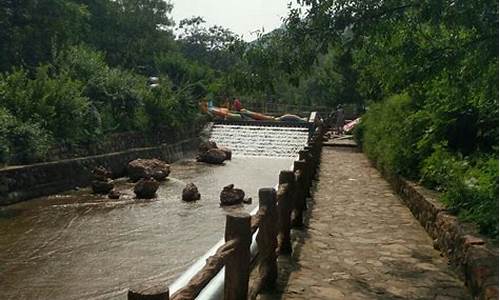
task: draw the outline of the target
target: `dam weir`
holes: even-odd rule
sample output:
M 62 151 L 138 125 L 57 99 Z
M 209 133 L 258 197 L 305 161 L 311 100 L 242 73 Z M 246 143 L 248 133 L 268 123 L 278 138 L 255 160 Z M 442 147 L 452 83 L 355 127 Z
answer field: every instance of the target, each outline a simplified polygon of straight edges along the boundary
M 119 200 L 112 200 L 104 196 L 91 194 L 88 188 L 42 197 L 0 208 L 0 285 L 2 289 L 2 299 L 126 299 L 127 288 L 140 284 L 170 283 L 218 241 L 223 237 L 226 209 L 219 207 L 219 194 L 223 186 L 231 184 L 243 189 L 249 197 L 254 199 L 253 204 L 237 208 L 249 212 L 257 206 L 258 188 L 275 186 L 279 172 L 290 167 L 299 150 L 306 145 L 312 127 L 309 123 L 301 124 L 258 122 L 230 122 L 224 121 L 213 124 L 210 139 L 218 144 L 233 149 L 233 159 L 224 165 L 210 165 L 196 162 L 191 156 L 171 164 L 171 173 L 168 180 L 160 185 L 157 198 L 152 200 L 135 200 L 132 192 L 133 184 L 123 179 L 118 186 L 123 195 Z M 197 185 L 202 196 L 201 200 L 193 203 L 181 202 L 181 192 L 187 182 L 192 182 Z

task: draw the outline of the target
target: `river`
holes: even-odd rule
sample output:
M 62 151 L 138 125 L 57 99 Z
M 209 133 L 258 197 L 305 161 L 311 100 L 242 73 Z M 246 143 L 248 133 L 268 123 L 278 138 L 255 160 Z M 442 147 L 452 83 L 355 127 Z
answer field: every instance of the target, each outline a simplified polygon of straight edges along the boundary
M 2 299 L 126 299 L 126 292 L 129 287 L 146 282 L 157 283 L 170 283 L 194 261 L 224 236 L 225 210 L 219 206 L 219 194 L 223 186 L 233 183 L 253 198 L 253 204 L 241 208 L 249 211 L 258 204 L 257 193 L 259 187 L 272 187 L 277 183 L 280 170 L 288 169 L 294 158 L 236 157 L 222 166 L 207 165 L 187 159 L 173 163 L 170 179 L 161 185 L 156 200 L 134 200 L 132 191 L 133 185 L 124 180 L 118 186 L 125 195 L 119 200 L 111 200 L 104 197 L 91 194 L 89 189 L 82 189 L 23 202 L 0 209 L 0 283 Z M 203 199 L 193 203 L 181 202 L 181 191 L 187 182 L 194 182 L 198 187 Z

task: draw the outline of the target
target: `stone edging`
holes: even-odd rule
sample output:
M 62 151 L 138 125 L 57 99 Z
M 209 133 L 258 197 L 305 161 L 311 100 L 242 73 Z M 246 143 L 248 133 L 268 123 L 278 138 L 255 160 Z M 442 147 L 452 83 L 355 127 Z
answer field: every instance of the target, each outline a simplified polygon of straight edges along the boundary
M 474 226 L 460 222 L 457 217 L 447 212 L 445 208 L 437 199 L 439 194 L 422 187 L 399 176 L 384 174 L 384 176 L 389 182 L 428 233 L 434 240 L 434 246 L 447 256 L 449 260 L 466 284 L 474 299 L 498 299 L 498 247 L 485 237 L 480 236 Z
M 191 138 L 171 144 L 164 144 L 155 147 L 139 148 L 131 149 L 124 151 L 92 156 L 41 163 L 23 166 L 18 166 L 8 167 L 0 170 L 0 206 L 7 205 L 41 196 L 48 195 L 64 191 L 79 186 L 85 186 L 89 184 L 91 179 L 91 170 L 98 166 L 103 166 L 110 170 L 114 177 L 120 177 L 125 175 L 127 163 L 132 160 L 139 158 L 158 158 L 166 161 L 170 163 L 186 156 L 186 154 L 195 150 L 199 144 L 199 138 Z

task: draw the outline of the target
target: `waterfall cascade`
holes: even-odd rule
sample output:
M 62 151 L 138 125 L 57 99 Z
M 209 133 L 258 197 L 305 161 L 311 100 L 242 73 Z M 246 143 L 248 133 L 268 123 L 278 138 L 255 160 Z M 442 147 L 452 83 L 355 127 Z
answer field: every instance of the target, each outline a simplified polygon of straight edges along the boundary
M 214 141 L 219 145 L 231 149 L 234 156 L 251 156 L 274 157 L 295 157 L 302 148 L 307 144 L 308 136 L 308 128 L 302 127 L 286 127 L 239 125 L 219 124 L 215 124 L 212 129 L 210 140 Z

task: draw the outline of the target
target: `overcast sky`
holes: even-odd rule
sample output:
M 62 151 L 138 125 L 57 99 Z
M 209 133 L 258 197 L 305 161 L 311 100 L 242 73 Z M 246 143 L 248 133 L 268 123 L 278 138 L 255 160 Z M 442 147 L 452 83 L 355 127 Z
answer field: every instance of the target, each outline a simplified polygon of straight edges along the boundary
M 251 34 L 251 32 L 264 28 L 266 33 L 278 27 L 282 24 L 281 18 L 287 16 L 287 4 L 292 0 L 171 0 L 174 6 L 172 13 L 173 17 L 177 25 L 180 20 L 194 16 L 201 16 L 206 20 L 208 25 L 221 25 L 244 37 L 245 40 L 250 41 L 256 38 L 256 34 Z

